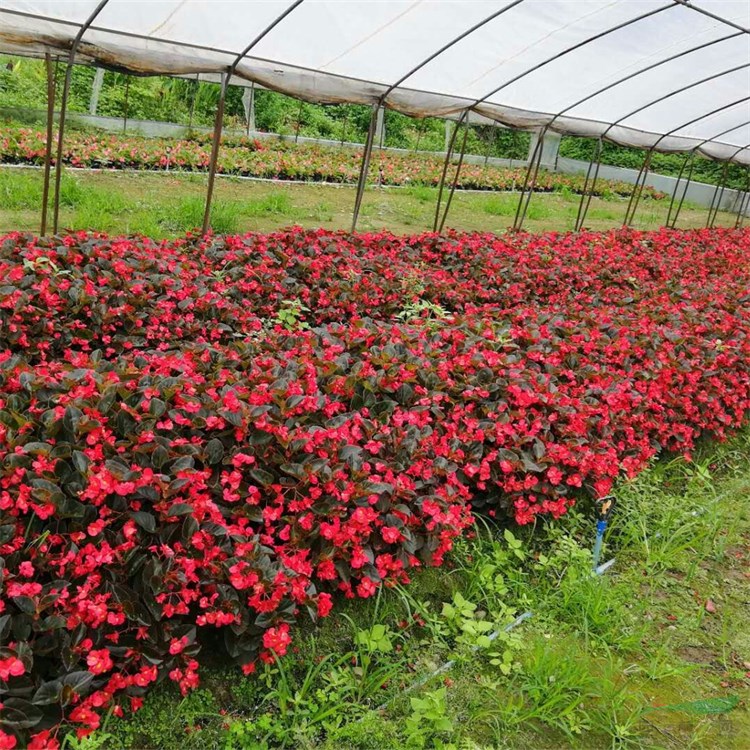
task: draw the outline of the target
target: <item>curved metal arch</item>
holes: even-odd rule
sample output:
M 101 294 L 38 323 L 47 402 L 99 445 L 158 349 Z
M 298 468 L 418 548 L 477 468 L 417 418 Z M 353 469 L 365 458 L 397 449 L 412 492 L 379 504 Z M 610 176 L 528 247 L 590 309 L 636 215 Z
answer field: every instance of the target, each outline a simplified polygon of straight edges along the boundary
M 719 15 L 700 7 L 692 5 L 689 0 L 673 0 L 678 4 L 693 11 L 701 14 L 728 26 L 736 29 L 745 34 L 750 34 L 750 29 L 720 16 Z
M 58 232 L 60 191 L 62 174 L 62 156 L 64 137 L 65 120 L 68 98 L 71 84 L 73 64 L 78 47 L 85 33 L 110 0 L 101 0 L 80 28 L 73 41 L 69 53 L 62 94 L 58 128 L 57 150 L 56 154 L 54 196 L 53 219 L 53 234 Z
M 482 97 L 473 101 L 465 110 L 473 109 L 488 98 L 528 75 L 558 59 L 597 40 L 640 21 L 670 9 L 676 7 L 675 0 L 671 0 L 669 4 L 651 10 L 599 32 L 593 36 L 579 42 L 538 63 L 527 70 L 512 78 Z M 521 195 L 514 223 L 516 229 L 519 222 L 519 215 L 524 216 L 526 211 L 521 214 L 521 204 L 525 196 L 525 189 L 529 181 L 529 172 L 532 168 L 533 158 L 527 171 L 527 175 Z M 535 181 L 538 173 L 541 156 L 541 147 L 540 147 L 533 179 Z M 546 125 L 538 141 L 541 142 L 548 127 Z M 435 58 L 438 55 L 432 55 L 424 64 Z M 355 206 L 355 224 L 358 210 Z M 393 87 L 400 85 L 407 76 Z M 450 151 L 446 158 L 446 162 L 449 157 Z M 455 178 L 457 183 L 458 173 Z M 443 171 L 445 175 L 446 167 Z
M 597 149 L 596 156 L 598 157 L 596 167 L 593 178 L 591 182 L 590 191 L 587 196 L 588 181 L 591 176 L 591 162 L 587 174 L 575 224 L 576 231 L 580 229 L 582 225 L 589 207 L 598 178 L 600 164 L 599 160 L 602 148 L 601 144 L 603 140 L 612 129 L 624 121 L 644 110 L 661 103 L 672 97 L 710 81 L 743 69 L 750 68 L 750 63 L 746 63 L 701 79 L 686 85 L 667 94 L 652 100 L 642 105 L 616 120 L 608 126 L 598 137 Z M 525 183 L 519 203 L 519 209 L 514 227 L 516 229 L 521 202 L 524 200 Z M 538 143 L 541 141 L 551 124 L 551 122 L 543 128 Z M 648 161 L 650 161 L 653 148 L 648 151 Z M 696 146 L 696 149 L 705 144 L 707 140 Z M 530 194 L 526 201 L 527 207 L 531 196 Z M 535 178 L 538 171 L 538 164 L 535 170 Z M 729 130 L 724 132 L 731 132 L 736 126 Z M 643 166 L 639 175 L 639 179 L 643 170 Z M 719 137 L 722 133 L 712 138 Z M 626 214 L 626 221 L 629 214 Z M 585 201 L 585 210 L 583 207 Z
M 210 158 L 206 197 L 202 227 L 202 231 L 204 235 L 208 232 L 210 225 L 211 203 L 213 195 L 223 121 L 226 93 L 229 81 L 242 59 L 280 23 L 305 0 L 295 0 L 282 13 L 269 24 L 238 54 L 232 63 L 222 75 L 220 94 L 215 119 L 211 153 Z
M 696 153 L 696 148 L 687 154 L 679 171 L 670 200 L 665 226 L 670 228 L 674 228 L 689 187 L 694 169 Z M 688 168 L 687 177 L 683 189 L 683 193 L 675 211 L 674 217 L 671 215 L 675 206 L 676 197 L 686 168 Z
M 592 36 L 580 41 L 573 45 L 538 63 L 495 88 L 482 97 L 474 101 L 468 108 L 472 109 L 509 86 L 534 72 L 559 59 L 581 48 L 615 32 L 670 9 L 677 7 L 675 1 L 671 0 L 669 4 L 651 10 L 603 30 Z M 541 160 L 541 143 L 549 127 L 547 123 L 540 133 L 537 145 L 539 149 L 535 167 L 533 155 L 528 165 L 524 186 L 520 195 L 513 226 L 514 229 L 519 229 L 527 210 L 534 184 L 537 177 Z M 533 168 L 533 176 L 531 184 L 531 191 L 527 200 L 525 192 Z M 522 209 L 523 200 L 527 203 Z
M 691 48 L 663 59 L 631 73 L 603 87 L 559 111 L 548 124 L 548 127 L 554 124 L 560 117 L 584 103 L 589 101 L 599 95 L 607 92 L 621 84 L 634 79 L 641 75 L 668 63 L 702 50 L 719 43 L 742 36 L 743 32 L 737 32 Z
M 382 93 L 373 107 L 358 178 L 354 205 L 351 232 L 355 231 L 364 193 L 375 135 L 378 109 L 382 106 L 388 96 L 405 81 L 449 49 L 469 36 L 476 31 L 513 8 L 521 4 L 525 0 L 515 0 L 467 29 L 427 57 L 392 84 Z M 451 146 L 446 153 L 446 161 L 440 186 L 440 195 L 436 209 L 435 228 L 437 226 L 445 174 L 455 138 L 451 142 Z M 458 124 L 464 120 L 465 111 Z
M 591 185 L 591 189 L 589 195 L 582 195 L 581 203 L 579 207 L 579 218 L 575 229 L 579 230 L 582 226 L 589 208 L 598 177 L 600 164 L 597 165 Z M 710 138 L 702 141 L 691 150 L 696 151 L 705 144 L 713 141 L 730 132 L 746 125 L 750 124 L 750 121 L 738 125 L 734 125 L 714 135 Z M 650 156 L 662 140 L 678 130 L 704 118 L 702 117 L 696 119 L 678 127 L 671 131 L 661 136 L 647 152 L 647 157 L 650 163 Z M 643 175 L 645 161 L 641 168 L 638 175 L 636 183 L 637 188 L 638 182 L 643 176 L 645 182 L 645 175 Z M 721 111 L 744 101 L 744 99 L 716 110 Z M 602 139 L 611 128 L 608 128 L 603 135 L 598 137 Z M 684 194 L 680 204 L 680 209 L 684 200 Z M 704 116 L 706 117 L 716 113 L 716 111 Z M 744 149 L 739 149 L 734 155 L 735 155 Z
M 591 185 L 591 189 L 587 196 L 586 191 L 582 195 L 575 227 L 576 231 L 580 231 L 583 226 L 591 201 L 593 192 L 599 173 L 600 161 L 597 161 L 596 167 Z M 750 121 L 733 125 L 712 136 L 711 138 L 705 139 L 693 149 L 693 152 L 706 143 L 710 142 L 732 131 L 750 124 Z M 674 221 L 676 221 L 678 215 L 685 197 L 683 193 Z M 725 109 L 740 103 L 746 100 L 740 100 L 718 110 Z M 637 183 L 641 178 L 643 169 L 642 165 L 637 177 Z M 703 117 L 709 117 L 717 112 L 713 111 L 697 119 L 703 119 Z M 681 127 L 686 127 L 693 122 L 689 122 L 677 128 L 678 131 Z M 739 149 L 734 155 L 739 152 L 744 149 Z M 601 138 L 598 142 L 601 143 Z M 648 151 L 653 151 L 653 148 Z M 645 183 L 645 175 L 644 180 Z
M 660 136 L 648 151 L 645 158 L 635 184 L 633 193 L 626 212 L 624 223 L 627 226 L 634 217 L 650 165 L 651 158 L 658 145 L 663 139 L 684 128 L 720 112 L 748 101 L 750 101 L 750 95 L 734 102 L 724 105 L 696 118 L 690 120 Z M 729 132 L 743 126 L 740 124 L 722 132 Z
M 472 103 L 469 108 L 475 107 L 519 80 L 555 61 L 581 48 L 615 32 L 658 14 L 677 7 L 677 0 L 670 0 L 669 4 L 651 10 L 615 25 L 575 44 L 536 64 L 497 87 Z

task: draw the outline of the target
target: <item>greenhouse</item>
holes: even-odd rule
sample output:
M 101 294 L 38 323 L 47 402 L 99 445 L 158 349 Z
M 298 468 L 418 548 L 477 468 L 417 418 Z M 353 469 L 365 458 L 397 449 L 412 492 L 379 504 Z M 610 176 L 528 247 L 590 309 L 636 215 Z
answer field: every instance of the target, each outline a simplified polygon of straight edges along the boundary
M 452 748 L 747 747 L 750 743 L 747 573 L 750 553 L 750 211 L 750 4 L 745 0 L 62 0 L 0 1 L 0 438 L 0 748 L 114 748 Z

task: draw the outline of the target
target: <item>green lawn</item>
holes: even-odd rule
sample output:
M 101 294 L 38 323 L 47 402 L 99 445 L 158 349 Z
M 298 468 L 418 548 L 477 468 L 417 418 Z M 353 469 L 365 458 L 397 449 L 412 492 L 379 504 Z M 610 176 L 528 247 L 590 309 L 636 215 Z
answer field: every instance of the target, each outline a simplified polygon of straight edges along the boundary
M 140 233 L 156 237 L 173 236 L 198 227 L 203 222 L 206 176 L 193 174 L 67 171 L 63 181 L 60 223 L 63 228 L 100 230 L 115 233 Z M 354 194 L 354 187 L 313 184 L 277 183 L 231 178 L 218 178 L 212 217 L 215 232 L 267 231 L 294 224 L 309 227 L 350 229 Z M 396 233 L 414 233 L 432 229 L 438 190 L 431 188 L 369 188 L 366 192 L 358 228 L 364 231 L 386 228 Z M 39 231 L 42 185 L 41 170 L 0 167 L 0 232 L 18 230 Z M 446 226 L 456 229 L 501 232 L 512 224 L 518 200 L 518 193 L 456 192 Z M 534 194 L 523 226 L 530 231 L 572 230 L 581 197 L 573 194 Z M 621 225 L 628 200 L 593 198 L 587 222 L 591 229 L 605 229 Z M 657 228 L 665 222 L 669 201 L 641 201 L 635 224 L 639 228 Z M 680 227 L 705 227 L 707 209 L 684 208 L 680 217 Z M 721 212 L 716 224 L 733 226 L 735 217 Z
M 81 748 L 231 749 L 294 748 L 301 750 L 398 750 L 405 748 L 552 750 L 563 748 L 707 748 L 743 750 L 750 746 L 750 717 L 747 710 L 750 681 L 750 602 L 748 595 L 750 552 L 750 431 L 727 444 L 706 444 L 689 463 L 682 458 L 662 458 L 636 480 L 618 485 L 616 506 L 602 560 L 616 556 L 616 565 L 601 577 L 591 574 L 592 515 L 584 507 L 557 522 L 508 531 L 480 521 L 475 538 L 461 542 L 444 569 L 420 571 L 407 588 L 384 591 L 376 599 L 343 605 L 323 624 L 297 629 L 294 650 L 278 664 L 250 678 L 217 660 L 204 666 L 202 688 L 183 699 L 172 685 L 163 683 L 147 696 L 144 708 L 131 718 L 110 721 Z M 486 636 L 528 610 L 532 618 L 489 643 Z M 431 677 L 448 659 L 456 662 L 452 668 Z

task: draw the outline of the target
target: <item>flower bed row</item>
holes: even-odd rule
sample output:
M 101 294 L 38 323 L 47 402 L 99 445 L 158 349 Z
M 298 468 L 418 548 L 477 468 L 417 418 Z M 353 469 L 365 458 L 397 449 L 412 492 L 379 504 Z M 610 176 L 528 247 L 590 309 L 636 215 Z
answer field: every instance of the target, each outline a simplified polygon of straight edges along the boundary
M 362 156 L 359 150 L 266 140 L 262 142 L 241 137 L 226 141 L 219 153 L 218 171 L 225 174 L 287 180 L 317 181 L 356 184 Z M 152 170 L 208 171 L 211 146 L 204 137 L 182 140 L 70 132 L 65 139 L 64 163 L 77 167 L 116 169 L 128 168 Z M 383 151 L 375 154 L 371 177 L 388 185 L 415 185 L 438 186 L 443 163 L 440 155 L 411 154 Z M 39 131 L 6 127 L 0 131 L 0 163 L 42 165 L 45 153 L 45 134 Z M 522 168 L 510 169 L 464 163 L 458 183 L 459 189 L 514 190 L 524 183 L 525 172 Z M 580 194 L 584 183 L 583 176 L 561 174 L 541 171 L 534 190 L 542 192 L 569 191 Z M 598 180 L 595 194 L 629 196 L 633 186 L 622 182 Z M 643 197 L 661 200 L 666 195 L 646 185 Z
M 574 235 L 470 235 L 402 237 L 293 229 L 273 234 L 157 241 L 80 234 L 43 240 L 14 233 L 0 243 L 0 747 L 55 747 L 66 721 L 83 734 L 98 726 L 103 712 L 137 707 L 151 684 L 170 678 L 185 692 L 198 684 L 197 654 L 202 645 L 223 649 L 248 671 L 288 649 L 291 625 L 304 615 L 327 616 L 334 596 L 369 597 L 384 583 L 405 580 L 416 565 L 438 565 L 478 508 L 527 523 L 542 515 L 560 516 L 582 495 L 604 496 L 619 475 L 633 475 L 662 448 L 687 452 L 704 432 L 721 436 L 740 425 L 750 406 L 750 231 L 727 230 L 585 233 Z

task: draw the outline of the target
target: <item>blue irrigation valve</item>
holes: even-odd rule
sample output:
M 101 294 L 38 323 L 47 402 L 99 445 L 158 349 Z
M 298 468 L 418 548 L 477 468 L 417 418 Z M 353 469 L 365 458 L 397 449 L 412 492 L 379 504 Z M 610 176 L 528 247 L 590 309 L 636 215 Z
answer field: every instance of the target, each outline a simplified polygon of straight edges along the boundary
M 592 566 L 594 570 L 598 569 L 603 542 L 603 538 L 607 528 L 609 519 L 615 504 L 615 500 L 614 496 L 610 495 L 598 500 L 598 518 L 596 526 L 596 536 L 592 554 Z

